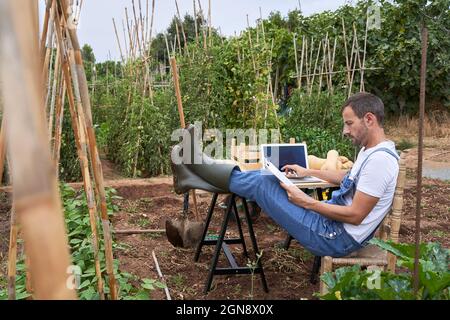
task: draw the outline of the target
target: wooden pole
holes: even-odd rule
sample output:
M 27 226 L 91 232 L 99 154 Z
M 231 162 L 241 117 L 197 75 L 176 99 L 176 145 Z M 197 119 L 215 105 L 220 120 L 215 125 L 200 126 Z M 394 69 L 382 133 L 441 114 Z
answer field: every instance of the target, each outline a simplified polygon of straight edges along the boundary
M 55 19 L 57 26 L 61 26 L 61 28 L 56 28 L 56 34 L 60 51 L 66 53 L 61 59 L 61 63 L 68 95 L 69 109 L 71 115 L 72 127 L 74 134 L 81 171 L 83 179 L 86 198 L 88 208 L 93 245 L 94 262 L 97 278 L 97 286 L 100 298 L 104 300 L 104 294 L 103 281 L 99 257 L 99 245 L 97 229 L 97 210 L 95 202 L 95 197 L 91 182 L 87 150 L 86 135 L 86 129 L 80 112 L 82 113 L 81 101 L 76 75 L 75 64 L 70 62 L 70 58 L 73 57 L 73 49 L 64 47 L 63 34 L 63 28 L 59 14 L 57 14 Z M 70 40 L 68 44 L 70 47 Z M 76 109 L 78 107 L 78 113 Z
M 16 271 L 17 249 L 17 245 L 18 225 L 16 219 L 16 215 L 13 207 L 10 214 L 10 236 L 9 240 L 8 261 L 8 300 L 16 300 L 16 291 L 15 287 L 16 277 Z
M 2 181 L 5 163 L 6 153 L 6 125 L 5 116 L 3 112 L 0 133 L 0 186 L 2 183 Z
M 297 42 L 296 44 L 296 35 L 295 32 L 293 36 L 294 52 L 295 66 L 296 70 L 297 86 L 299 89 L 301 85 L 300 83 L 300 79 L 299 75 L 300 73 L 298 63 Z
M 364 43 L 363 56 L 363 60 L 361 68 L 361 76 L 360 91 L 365 91 L 364 80 L 364 73 L 366 54 L 367 39 L 368 27 L 368 20 L 369 22 L 368 16 L 368 12 L 367 10 L 366 23 L 365 30 Z
M 199 39 L 198 32 L 197 14 L 197 13 L 195 0 L 193 0 L 194 19 L 195 36 L 196 45 L 198 46 Z
M 116 37 L 117 42 L 119 49 L 121 57 L 121 61 L 123 62 L 125 61 L 121 46 L 117 30 L 114 18 L 112 18 L 114 29 Z
M 96 189 L 100 199 L 101 216 L 103 229 L 105 252 L 106 267 L 109 280 L 111 299 L 115 301 L 118 297 L 118 290 L 114 273 L 113 260 L 112 243 L 110 222 L 108 216 L 106 197 L 103 174 L 101 163 L 97 147 L 95 132 L 93 125 L 91 108 L 86 76 L 76 30 L 72 29 L 68 29 L 72 46 L 74 50 L 76 69 L 77 71 L 78 83 L 80 87 L 81 99 L 85 116 L 89 145 L 89 154 L 91 158 L 92 168 L 94 173 Z M 61 3 L 65 3 L 67 0 L 61 0 Z
M 39 48 L 33 24 L 38 15 L 36 3 L 25 0 L 6 0 L 0 2 L 0 13 L 2 46 L 0 46 L 0 75 L 6 120 L 8 124 L 7 131 L 8 151 L 12 165 L 13 195 L 14 209 L 22 228 L 26 255 L 31 259 L 30 269 L 35 299 L 76 299 L 76 291 L 67 285 L 67 272 L 70 262 L 67 238 L 58 187 L 51 159 L 47 136 L 47 129 L 43 109 L 42 79 L 40 73 Z
M 348 55 L 347 42 L 346 35 L 346 31 L 345 27 L 344 20 L 342 17 L 341 19 L 343 31 L 343 36 L 345 55 L 346 62 L 347 78 L 347 85 L 351 84 L 350 83 L 350 67 L 351 63 L 349 63 Z
M 174 82 L 175 90 L 177 101 L 178 110 L 180 118 L 180 122 L 182 129 L 186 128 L 186 127 L 183 108 L 182 104 L 181 93 L 178 74 L 177 65 L 175 57 L 171 57 L 173 58 L 170 58 L 170 63 L 172 68 L 173 80 Z M 198 208 L 197 205 L 195 189 L 192 190 L 194 205 L 194 210 L 196 218 L 196 220 L 199 220 Z
M 211 7 L 211 0 L 209 0 L 208 3 L 208 25 L 209 33 L 208 31 L 209 43 L 209 47 L 213 46 L 212 45 L 212 24 Z
M 301 55 L 300 72 L 300 76 L 298 81 L 299 85 L 299 89 L 301 88 L 302 82 L 301 84 L 302 80 L 303 66 L 304 62 L 305 48 L 305 36 L 303 36 L 302 39 L 302 48 Z
M 419 120 L 418 154 L 417 177 L 416 206 L 415 241 L 414 278 L 414 293 L 416 297 L 418 293 L 419 279 L 419 263 L 420 253 L 421 213 L 422 181 L 423 148 L 423 126 L 425 111 L 425 106 L 426 98 L 425 94 L 426 86 L 427 51 L 428 43 L 428 29 L 424 22 L 423 23 L 421 33 L 422 52 L 421 55 L 420 82 Z

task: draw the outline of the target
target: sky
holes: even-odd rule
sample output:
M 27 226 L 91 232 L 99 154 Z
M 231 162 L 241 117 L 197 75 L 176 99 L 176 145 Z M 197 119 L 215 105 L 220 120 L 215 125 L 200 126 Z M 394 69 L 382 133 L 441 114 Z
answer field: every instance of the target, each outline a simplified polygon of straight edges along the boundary
M 230 36 L 243 30 L 247 27 L 247 13 L 251 27 L 255 25 L 257 20 L 260 16 L 260 7 L 264 19 L 273 11 L 278 11 L 285 17 L 290 10 L 298 9 L 300 3 L 301 9 L 306 16 L 327 10 L 334 10 L 351 1 L 346 0 L 219 0 L 211 0 L 211 18 L 213 27 L 219 29 L 222 35 Z M 78 30 L 80 45 L 89 44 L 93 49 L 97 62 L 108 60 L 120 60 L 120 55 L 112 21 L 113 17 L 116 22 L 120 38 L 123 39 L 122 22 L 125 17 L 125 7 L 127 7 L 130 20 L 132 15 L 132 0 L 83 0 Z M 155 0 L 155 11 L 153 35 L 166 30 L 172 18 L 176 13 L 175 0 Z M 187 13 L 193 15 L 193 0 L 177 0 L 182 17 Z M 206 17 L 208 12 L 208 0 L 201 0 L 202 8 Z M 145 13 L 146 0 L 141 0 L 142 9 Z M 44 8 L 44 1 L 40 0 L 40 7 L 42 12 Z M 135 0 L 136 10 L 139 0 Z M 148 0 L 150 8 L 152 0 Z

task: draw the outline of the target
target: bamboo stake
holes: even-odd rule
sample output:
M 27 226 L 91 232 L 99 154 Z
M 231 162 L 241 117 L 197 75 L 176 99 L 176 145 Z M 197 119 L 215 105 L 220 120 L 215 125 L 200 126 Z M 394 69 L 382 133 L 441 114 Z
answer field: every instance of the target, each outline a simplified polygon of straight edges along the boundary
M 99 257 L 99 245 L 97 229 L 97 213 L 94 195 L 90 176 L 86 142 L 86 129 L 84 123 L 81 118 L 82 112 L 80 93 L 78 86 L 78 80 L 76 77 L 75 63 L 70 63 L 70 58 L 74 56 L 72 47 L 66 48 L 63 47 L 64 45 L 62 33 L 62 28 L 57 28 L 56 34 L 58 39 L 58 43 L 61 51 L 66 53 L 63 60 L 61 56 L 61 63 L 68 95 L 69 109 L 71 117 L 77 151 L 83 178 L 83 183 L 85 191 L 87 204 L 88 208 L 93 245 L 92 245 L 94 256 L 94 262 L 97 278 L 97 287 L 101 299 L 104 299 L 104 294 L 103 281 Z M 56 18 L 57 25 L 61 26 L 61 17 L 57 13 Z M 70 47 L 70 40 L 67 42 Z
M 205 18 L 204 17 L 202 8 L 200 0 L 198 0 L 199 10 L 199 12 L 201 16 L 202 20 L 202 29 L 203 41 L 203 45 L 205 52 L 207 49 L 207 41 L 206 33 L 204 25 Z
M 130 58 L 129 45 L 127 45 L 127 40 L 125 28 L 125 24 L 123 18 L 122 20 L 122 28 L 124 40 L 124 48 L 126 48 L 126 60 L 129 60 Z
M 176 96 L 177 100 L 178 112 L 179 112 L 181 128 L 185 129 L 186 127 L 183 108 L 182 104 L 181 93 L 178 74 L 177 65 L 175 57 L 171 57 L 173 58 L 170 58 L 170 62 L 172 69 L 173 78 L 175 89 Z M 199 219 L 198 209 L 197 206 L 195 188 L 194 190 L 193 188 L 192 192 L 194 204 L 194 209 L 195 215 L 197 222 Z
M 55 105 L 57 87 L 59 80 L 59 74 L 60 76 L 59 68 L 60 64 L 59 62 L 59 58 L 60 52 L 58 47 L 56 51 L 56 56 L 54 69 L 53 76 L 53 82 L 51 94 L 51 98 L 49 115 L 48 128 L 49 136 L 49 140 L 51 143 L 53 128 L 53 121 L 54 117 Z
M 302 78 L 303 68 L 304 59 L 305 45 L 305 36 L 303 36 L 302 39 L 302 50 L 301 55 L 300 72 L 300 76 L 298 81 L 299 83 L 299 90 L 301 87 Z
M 332 82 L 332 76 L 334 68 L 335 59 L 335 55 L 337 42 L 337 38 L 334 39 L 333 51 L 331 63 L 331 67 L 329 71 L 330 80 L 331 88 L 331 92 L 332 94 L 334 90 Z
M 124 62 L 125 61 L 120 42 L 117 30 L 114 18 L 112 18 L 114 29 L 116 37 L 117 42 L 119 49 L 121 57 L 122 62 Z
M 43 28 L 40 43 L 40 56 L 43 62 L 46 49 L 45 51 L 45 42 L 47 38 L 48 27 L 50 23 L 50 13 L 52 5 L 54 0 L 46 0 L 46 6 L 44 16 Z
M 148 56 L 150 56 L 150 52 L 152 39 L 151 40 L 152 35 L 154 19 L 155 9 L 155 0 L 152 0 L 152 10 L 151 19 L 149 35 L 149 39 L 147 41 L 149 42 L 148 47 L 147 57 Z M 148 0 L 147 1 L 148 3 Z
M 350 97 L 352 90 L 352 86 L 354 77 L 354 73 L 356 66 L 356 55 L 354 60 L 354 53 L 356 40 L 355 33 L 356 32 L 353 32 L 353 39 L 352 44 L 350 59 L 350 66 L 352 69 L 352 71 L 350 79 L 349 88 L 348 97 Z M 353 28 L 353 31 L 355 30 Z
M 113 233 L 116 234 L 125 234 L 123 235 L 135 234 L 154 233 L 164 233 L 167 231 L 164 229 L 130 229 L 128 230 L 113 230 Z
M 26 254 L 31 259 L 30 270 L 36 299 L 76 299 L 76 292 L 67 286 L 67 270 L 70 264 L 67 239 L 59 194 L 48 145 L 46 126 L 42 103 L 43 102 L 42 81 L 39 72 L 39 49 L 33 23 L 38 15 L 37 4 L 26 0 L 9 0 L 0 2 L 0 20 L 2 25 L 0 31 L 3 44 L 0 48 L 0 63 L 2 90 L 7 128 L 8 149 L 12 165 L 13 195 L 14 209 L 22 228 Z
M 88 134 L 90 155 L 95 179 L 95 184 L 100 200 L 100 204 L 104 239 L 105 253 L 107 273 L 109 278 L 111 297 L 115 301 L 118 297 L 118 295 L 115 276 L 114 277 L 113 261 L 112 244 L 110 222 L 108 216 L 104 183 L 102 168 L 97 147 L 95 132 L 92 121 L 92 115 L 87 83 L 86 76 L 84 69 L 78 38 L 75 30 L 70 29 L 69 32 L 70 38 L 74 49 L 78 80 L 80 87 L 81 98 L 83 106 Z M 64 3 L 66 0 L 60 0 Z
M 249 19 L 247 13 L 247 20 L 248 32 L 247 30 L 249 42 L 250 54 L 252 59 L 253 67 L 256 74 L 257 71 L 256 64 L 253 51 L 252 39 L 251 35 Z
M 17 249 L 17 245 L 18 225 L 16 219 L 16 215 L 13 207 L 11 211 L 10 222 L 10 233 L 8 255 L 8 300 L 16 300 L 16 290 L 15 286 L 16 278 L 16 271 Z
M 300 73 L 298 63 L 297 45 L 296 42 L 296 34 L 295 32 L 293 36 L 294 52 L 295 65 L 296 71 L 297 82 L 297 86 L 299 89 L 301 85 L 300 83 L 300 79 L 299 75 Z
M 61 138 L 63 122 L 64 110 L 64 106 L 66 90 L 66 85 L 64 81 L 61 81 L 62 83 L 57 99 L 56 108 L 56 120 L 55 135 L 55 139 L 53 151 L 53 158 L 55 163 L 56 175 L 58 178 L 59 174 L 59 164 L 60 156 L 61 142 Z
M 317 67 L 318 59 L 319 59 L 321 47 L 322 41 L 319 41 L 319 45 L 317 53 L 317 55 L 314 67 L 314 72 L 315 74 Z M 311 83 L 309 94 L 310 96 L 312 93 L 313 86 L 314 84 L 314 76 L 315 78 L 314 74 L 313 74 L 312 78 Z
M 14 208 L 14 203 L 12 203 L 12 207 L 10 213 L 10 234 L 8 252 L 8 271 L 7 269 L 8 277 L 8 300 L 16 300 L 16 275 L 17 253 L 17 247 L 18 225 Z M 8 163 L 9 181 L 12 186 L 12 175 L 11 162 L 8 158 Z M 27 272 L 27 280 L 30 278 Z
M 195 36 L 196 45 L 198 46 L 199 39 L 198 32 L 197 14 L 197 13 L 195 0 L 193 0 L 194 19 Z
M 421 218 L 422 210 L 421 206 L 422 192 L 422 175 L 423 153 L 423 125 L 425 112 L 426 94 L 426 84 L 427 62 L 428 36 L 428 29 L 424 21 L 422 21 L 421 32 L 421 62 L 420 71 L 419 104 L 419 121 L 418 144 L 417 184 L 415 226 L 415 251 L 414 258 L 413 281 L 414 296 L 417 296 L 419 288 L 419 275 L 420 271 L 419 268 L 421 228 Z
M 209 4 L 208 9 L 208 17 L 209 33 L 209 47 L 213 46 L 212 45 L 212 27 L 211 10 L 211 0 L 209 0 L 208 3 Z
M 129 49 L 130 55 L 130 57 L 135 57 L 135 55 L 133 49 L 133 45 L 134 43 L 131 32 L 130 30 L 131 30 L 129 22 L 128 12 L 127 7 L 125 7 L 125 11 L 126 23 L 128 34 L 129 39 L 129 43 L 130 51 Z
M 152 250 L 152 256 L 155 263 L 156 268 L 159 276 L 165 285 L 165 288 L 164 288 L 166 295 L 167 300 L 172 300 L 168 289 L 167 284 L 163 275 L 160 269 L 159 264 L 157 260 L 156 256 L 154 252 L 154 250 Z
M 308 40 L 306 36 L 305 39 L 305 64 L 306 82 L 306 88 L 309 88 L 310 81 L 309 76 L 309 69 L 308 50 Z
M 369 22 L 368 16 L 368 12 L 367 10 L 366 19 L 366 23 L 364 40 L 363 59 L 363 60 L 361 68 L 362 69 L 361 72 L 360 92 L 365 91 L 364 78 L 364 73 L 366 54 L 367 39 L 368 27 L 368 20 Z
M 321 63 L 320 68 L 319 77 L 318 94 L 319 96 L 321 92 L 323 71 L 325 63 L 326 53 L 326 45 L 325 43 L 326 42 L 328 35 L 328 33 L 327 33 L 325 41 L 323 40 L 321 41 L 325 44 L 323 46 L 323 54 Z
M 44 88 L 45 86 L 46 92 L 44 106 L 44 110 L 47 111 L 48 101 L 49 98 L 51 93 L 51 88 L 52 88 L 50 84 L 53 76 L 53 64 L 54 58 L 53 60 L 54 55 L 53 44 L 53 38 L 52 38 L 49 46 L 50 50 L 49 59 L 49 65 L 47 65 L 48 69 L 45 73 L 45 83 Z
M 5 163 L 6 153 L 6 119 L 4 114 L 3 112 L 0 133 L 0 186 L 2 183 L 3 175 Z
M 179 9 L 177 0 L 175 0 L 175 2 L 177 13 L 178 19 L 180 23 L 182 33 L 184 42 L 184 49 L 188 56 L 189 56 L 189 54 L 187 46 L 187 40 L 183 24 L 183 21 L 181 17 Z
M 135 33 L 136 31 L 135 38 L 135 39 L 137 43 L 141 57 L 143 54 L 140 38 L 139 40 L 139 23 L 140 23 L 136 15 L 136 12 L 134 0 L 132 0 L 132 6 L 134 19 L 135 23 L 134 22 L 135 28 Z
M 343 31 L 343 35 L 344 45 L 346 64 L 347 76 L 347 85 L 351 84 L 350 83 L 350 66 L 349 62 L 348 57 L 347 43 L 345 26 L 343 17 L 341 19 Z
M 176 37 L 178 45 L 180 57 L 182 55 L 182 51 L 181 44 L 180 36 L 179 32 L 178 23 L 175 23 L 176 31 Z
M 312 36 L 311 41 L 311 48 L 309 62 L 309 67 L 308 74 L 311 74 L 312 71 L 311 71 L 313 60 L 314 43 L 314 39 Z M 311 94 L 313 83 L 313 79 L 311 75 L 310 87 L 308 87 L 309 95 L 308 93 L 309 97 Z M 315 73 L 315 70 L 312 72 Z M 310 77 L 307 78 L 310 79 Z

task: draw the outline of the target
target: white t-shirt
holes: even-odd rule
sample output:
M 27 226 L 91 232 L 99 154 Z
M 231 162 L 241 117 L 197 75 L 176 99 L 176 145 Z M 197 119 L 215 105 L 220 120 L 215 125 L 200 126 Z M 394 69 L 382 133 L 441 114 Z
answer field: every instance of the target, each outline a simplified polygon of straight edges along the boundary
M 345 229 L 354 239 L 360 243 L 369 236 L 372 232 L 381 222 L 390 208 L 393 200 L 399 168 L 397 159 L 385 151 L 378 151 L 370 156 L 360 174 L 356 189 L 364 193 L 380 199 L 370 213 L 365 218 L 360 225 L 354 225 L 346 223 L 343 224 Z M 362 148 L 351 170 L 350 178 L 353 179 L 364 161 L 374 150 L 381 148 L 387 148 L 391 150 L 397 155 L 394 142 L 388 140 L 368 149 Z M 345 197 L 346 205 L 351 205 L 353 196 L 349 195 Z

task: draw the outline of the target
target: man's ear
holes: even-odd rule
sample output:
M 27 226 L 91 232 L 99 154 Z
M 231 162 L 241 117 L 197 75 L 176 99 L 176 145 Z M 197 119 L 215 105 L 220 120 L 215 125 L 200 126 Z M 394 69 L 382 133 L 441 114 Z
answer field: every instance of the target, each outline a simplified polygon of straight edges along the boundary
M 377 123 L 377 121 L 376 117 L 373 113 L 369 112 L 367 113 L 366 113 L 364 117 L 364 121 L 366 124 L 367 125 L 372 125 L 376 123 Z

